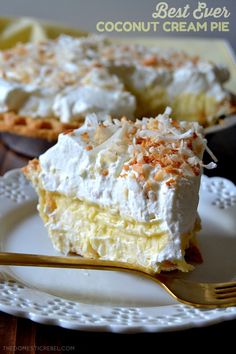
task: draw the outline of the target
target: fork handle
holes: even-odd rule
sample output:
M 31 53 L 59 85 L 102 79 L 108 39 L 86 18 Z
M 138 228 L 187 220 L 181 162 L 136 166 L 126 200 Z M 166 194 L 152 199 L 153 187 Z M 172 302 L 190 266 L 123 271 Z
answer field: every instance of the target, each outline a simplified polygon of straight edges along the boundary
M 16 253 L 0 252 L 0 265 L 25 266 L 41 267 L 64 268 L 87 269 L 105 270 L 109 270 L 113 271 L 117 270 L 130 272 L 131 271 L 141 273 L 150 274 L 146 268 L 128 263 L 124 262 L 119 262 L 104 260 L 89 259 L 80 257 L 73 257 L 53 256 L 32 254 Z

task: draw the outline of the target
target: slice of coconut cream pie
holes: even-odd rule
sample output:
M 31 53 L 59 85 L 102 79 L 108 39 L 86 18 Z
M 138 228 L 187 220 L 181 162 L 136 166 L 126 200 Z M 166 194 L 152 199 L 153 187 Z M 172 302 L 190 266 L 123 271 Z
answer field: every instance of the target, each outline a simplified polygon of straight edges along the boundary
M 200 257 L 196 241 L 196 233 L 201 228 L 197 212 L 203 153 L 207 143 L 202 135 L 202 129 L 197 122 L 177 122 L 168 117 L 171 111 L 167 108 L 164 114 L 153 118 L 144 118 L 135 122 L 129 121 L 125 118 L 118 120 L 111 120 L 108 116 L 103 122 L 94 114 L 87 116 L 84 125 L 80 128 L 60 135 L 56 145 L 40 156 L 39 160 L 33 160 L 24 169 L 24 173 L 33 183 L 39 196 L 39 211 L 55 248 L 64 253 L 74 252 L 85 257 L 128 262 L 143 266 L 155 272 L 177 269 L 188 272 L 193 266 L 187 262 L 187 254 L 193 260 L 193 255 Z

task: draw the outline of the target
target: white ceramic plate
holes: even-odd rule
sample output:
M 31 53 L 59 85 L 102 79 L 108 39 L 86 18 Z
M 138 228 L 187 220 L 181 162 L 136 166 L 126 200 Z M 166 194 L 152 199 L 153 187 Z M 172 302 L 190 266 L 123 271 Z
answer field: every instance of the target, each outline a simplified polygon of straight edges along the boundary
M 232 115 L 232 116 L 227 117 L 223 119 L 221 124 L 217 124 L 209 127 L 207 128 L 205 128 L 205 135 L 212 133 L 215 133 L 226 129 L 232 127 L 236 124 L 236 115 Z
M 72 329 L 95 331 L 134 332 L 146 332 L 169 331 L 208 325 L 230 319 L 236 318 L 236 307 L 207 310 L 198 309 L 178 303 L 156 284 L 147 279 L 127 273 L 98 271 L 21 267 L 0 267 L 0 310 L 15 315 L 29 318 L 37 322 L 56 325 Z M 204 263 L 196 268 L 192 273 L 183 276 L 192 279 L 204 281 L 223 281 L 235 279 L 236 273 L 235 251 L 236 247 L 236 188 L 230 181 L 220 178 L 208 178 L 203 176 L 201 187 L 199 211 L 202 219 L 203 228 L 200 234 L 200 243 L 204 259 Z M 42 223 L 37 214 L 36 207 L 37 199 L 33 189 L 17 169 L 8 173 L 0 179 L 0 251 L 56 255 L 52 247 Z

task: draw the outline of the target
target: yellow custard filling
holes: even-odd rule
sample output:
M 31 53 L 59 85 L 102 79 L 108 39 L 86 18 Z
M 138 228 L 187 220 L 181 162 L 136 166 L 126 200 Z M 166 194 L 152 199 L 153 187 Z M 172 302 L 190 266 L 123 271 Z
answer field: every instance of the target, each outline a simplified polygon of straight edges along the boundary
M 176 95 L 174 99 L 170 97 L 165 89 L 154 85 L 141 92 L 134 92 L 137 100 L 137 107 L 136 114 L 138 117 L 147 116 L 155 116 L 163 112 L 166 106 L 170 106 L 173 110 L 172 116 L 176 119 L 188 121 L 197 121 L 204 126 L 214 123 L 221 114 L 223 115 L 226 107 L 223 102 L 219 103 L 214 97 L 206 95 L 205 93 L 200 93 L 196 94 L 192 93 L 183 93 Z
M 49 192 L 41 189 L 38 190 L 39 196 L 39 211 L 47 229 L 53 244 L 56 249 L 61 252 L 66 253 L 72 252 L 90 258 L 105 259 L 133 263 L 143 266 L 155 272 L 163 270 L 179 269 L 182 271 L 189 271 L 193 267 L 185 261 L 184 256 L 185 251 L 191 244 L 195 244 L 195 234 L 199 229 L 199 225 L 195 225 L 194 230 L 182 236 L 181 245 L 183 256 L 182 258 L 167 260 L 163 262 L 157 262 L 157 255 L 171 242 L 169 232 L 163 228 L 162 220 L 151 222 L 138 222 L 134 220 L 122 218 L 119 213 L 114 213 L 95 204 L 85 202 L 75 198 L 71 198 L 55 192 Z

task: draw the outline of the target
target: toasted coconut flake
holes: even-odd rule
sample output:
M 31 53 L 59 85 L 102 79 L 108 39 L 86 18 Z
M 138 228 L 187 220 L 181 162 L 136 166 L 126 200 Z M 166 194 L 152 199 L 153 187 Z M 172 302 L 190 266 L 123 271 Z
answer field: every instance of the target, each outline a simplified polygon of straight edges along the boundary
M 154 176 L 154 180 L 158 182 L 161 181 L 165 180 L 164 179 L 166 174 L 165 173 L 163 170 L 159 170 Z
M 105 177 L 106 176 L 110 173 L 109 172 L 107 169 L 103 169 L 105 170 L 102 170 L 101 174 Z
M 176 184 L 176 180 L 172 178 L 170 179 L 167 181 L 166 180 L 166 185 L 169 187 L 171 187 Z
M 207 152 L 213 160 L 215 163 L 219 161 L 218 160 L 216 157 L 207 145 L 206 144 L 205 148 Z
M 85 150 L 89 151 L 93 149 L 94 148 L 90 145 L 86 145 L 88 146 L 85 146 Z

